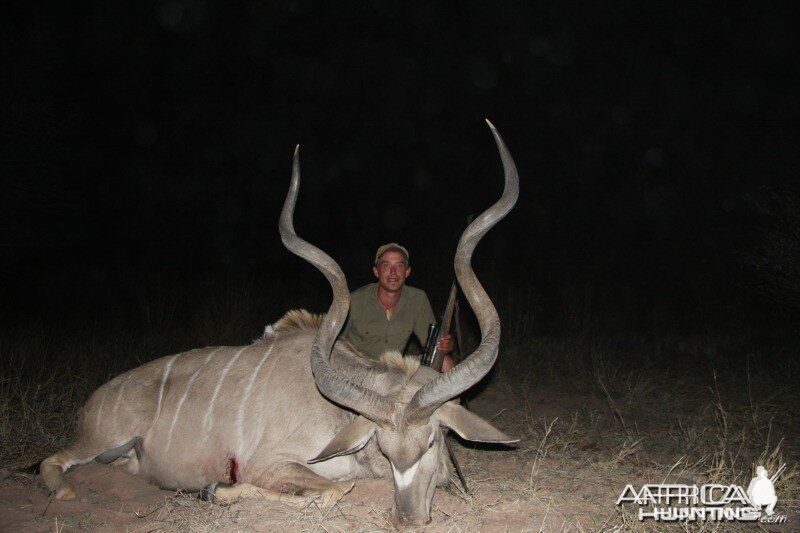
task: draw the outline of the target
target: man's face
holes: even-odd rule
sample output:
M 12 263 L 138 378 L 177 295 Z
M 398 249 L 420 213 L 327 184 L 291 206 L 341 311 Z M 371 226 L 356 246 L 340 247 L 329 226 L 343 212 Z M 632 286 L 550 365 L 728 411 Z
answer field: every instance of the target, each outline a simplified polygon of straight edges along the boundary
M 374 274 L 378 280 L 379 286 L 384 290 L 390 292 L 396 292 L 401 290 L 404 285 L 406 278 L 411 274 L 411 268 L 406 266 L 404 255 L 399 252 L 390 250 L 382 254 L 379 258 L 377 264 L 373 269 Z

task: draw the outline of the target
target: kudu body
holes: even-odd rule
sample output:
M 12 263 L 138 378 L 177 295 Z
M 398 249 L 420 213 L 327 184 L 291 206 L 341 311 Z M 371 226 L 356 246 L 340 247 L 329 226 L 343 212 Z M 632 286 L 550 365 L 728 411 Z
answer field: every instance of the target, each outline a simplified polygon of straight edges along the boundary
M 500 323 L 495 308 L 470 268 L 471 255 L 480 238 L 513 208 L 518 192 L 518 179 L 513 160 L 496 130 L 490 124 L 505 170 L 505 188 L 501 199 L 467 227 L 458 245 L 455 262 L 456 276 L 479 321 L 483 340 L 474 353 L 444 375 L 418 364 L 420 360 L 389 352 L 378 362 L 361 357 L 351 344 L 336 339 L 350 307 L 346 281 L 338 265 L 323 252 L 299 238 L 293 229 L 293 214 L 299 188 L 299 155 L 295 152 L 291 186 L 281 215 L 280 230 L 285 247 L 315 265 L 330 281 L 335 299 L 324 318 L 293 310 L 266 331 L 264 337 L 248 346 L 203 348 L 155 360 L 124 373 L 98 388 L 85 405 L 72 444 L 42 462 L 40 470 L 45 483 L 58 499 L 75 498 L 75 489 L 63 475 L 70 467 L 92 461 L 109 462 L 121 457 L 128 459 L 128 469 L 165 488 L 198 491 L 215 500 L 231 501 L 245 494 L 282 499 L 290 495 L 319 498 L 323 506 L 330 506 L 351 488 L 357 477 L 392 477 L 395 487 L 393 516 L 402 524 L 423 524 L 430 520 L 430 506 L 435 488 L 449 481 L 441 428 L 448 427 L 467 440 L 510 444 L 517 442 L 450 400 L 479 381 L 491 368 L 498 354 Z

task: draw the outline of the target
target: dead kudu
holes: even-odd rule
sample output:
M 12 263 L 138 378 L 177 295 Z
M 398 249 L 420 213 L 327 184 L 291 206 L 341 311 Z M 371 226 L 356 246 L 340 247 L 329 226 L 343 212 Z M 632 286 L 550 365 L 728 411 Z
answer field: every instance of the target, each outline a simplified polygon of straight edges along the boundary
M 324 508 L 335 504 L 359 477 L 392 477 L 395 485 L 393 515 L 400 524 L 427 524 L 435 488 L 449 482 L 442 428 L 449 428 L 466 440 L 510 444 L 517 442 L 451 400 L 485 377 L 497 358 L 501 324 L 495 308 L 471 268 L 471 256 L 481 237 L 513 208 L 518 195 L 517 169 L 502 139 L 490 124 L 504 166 L 505 188 L 501 198 L 466 228 L 459 242 L 454 263 L 459 284 L 478 318 L 482 339 L 474 353 L 444 375 L 418 364 L 420 360 L 389 352 L 378 362 L 361 357 L 349 343 L 336 339 L 349 310 L 349 292 L 341 267 L 326 254 L 297 236 L 293 227 L 293 214 L 299 190 L 299 155 L 295 151 L 291 184 L 280 218 L 280 232 L 286 248 L 315 265 L 329 280 L 335 297 L 325 318 L 294 310 L 266 330 L 263 338 L 245 347 L 208 347 L 157 359 L 118 376 L 96 390 L 83 408 L 73 443 L 41 463 L 42 479 L 58 500 L 75 498 L 75 487 L 63 476 L 70 467 L 93 461 L 127 460 L 129 470 L 164 488 L 201 492 L 215 501 L 234 501 L 245 494 L 273 499 L 316 498 Z

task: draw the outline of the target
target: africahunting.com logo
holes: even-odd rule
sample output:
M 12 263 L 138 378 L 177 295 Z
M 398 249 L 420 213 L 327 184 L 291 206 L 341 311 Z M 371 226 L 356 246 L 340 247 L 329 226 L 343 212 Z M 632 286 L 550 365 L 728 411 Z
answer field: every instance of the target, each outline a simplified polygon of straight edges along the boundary
M 787 467 L 784 463 L 772 477 L 768 477 L 768 471 L 761 465 L 756 470 L 756 476 L 750 482 L 746 491 L 739 485 L 708 484 L 700 485 L 670 484 L 645 484 L 638 491 L 630 484 L 626 485 L 617 501 L 617 506 L 628 503 L 638 505 L 638 520 L 652 519 L 656 521 L 746 521 L 766 523 L 785 523 L 787 519 L 786 515 L 775 514 L 774 510 L 777 500 L 774 484 Z

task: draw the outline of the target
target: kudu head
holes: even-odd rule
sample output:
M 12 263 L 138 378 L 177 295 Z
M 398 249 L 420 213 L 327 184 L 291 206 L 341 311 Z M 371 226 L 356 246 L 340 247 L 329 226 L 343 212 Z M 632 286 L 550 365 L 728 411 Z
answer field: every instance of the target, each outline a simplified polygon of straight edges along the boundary
M 444 375 L 426 367 L 410 366 L 406 376 L 383 379 L 381 386 L 366 387 L 332 368 L 330 357 L 334 343 L 349 311 L 349 292 L 345 277 L 338 264 L 322 251 L 297 236 L 293 226 L 293 215 L 299 189 L 299 151 L 295 150 L 291 185 L 281 214 L 280 231 L 284 245 L 292 252 L 312 263 L 326 276 L 333 290 L 333 301 L 316 336 L 311 352 L 311 368 L 319 391 L 330 400 L 361 414 L 336 435 L 319 455 L 308 462 L 315 462 L 358 451 L 374 436 L 391 465 L 394 481 L 394 517 L 401 524 L 421 525 L 430 521 L 430 507 L 437 482 L 445 476 L 442 427 L 450 428 L 467 441 L 513 444 L 518 441 L 507 436 L 476 415 L 450 401 L 475 384 L 488 373 L 497 358 L 500 335 L 500 321 L 494 306 L 472 270 L 471 263 L 472 253 L 483 235 L 512 209 L 518 197 L 518 176 L 514 162 L 502 139 L 492 124 L 487 121 L 499 150 L 505 174 L 505 187 L 501 198 L 468 226 L 459 241 L 454 262 L 457 279 L 478 320 L 481 332 L 481 342 L 474 352 Z

